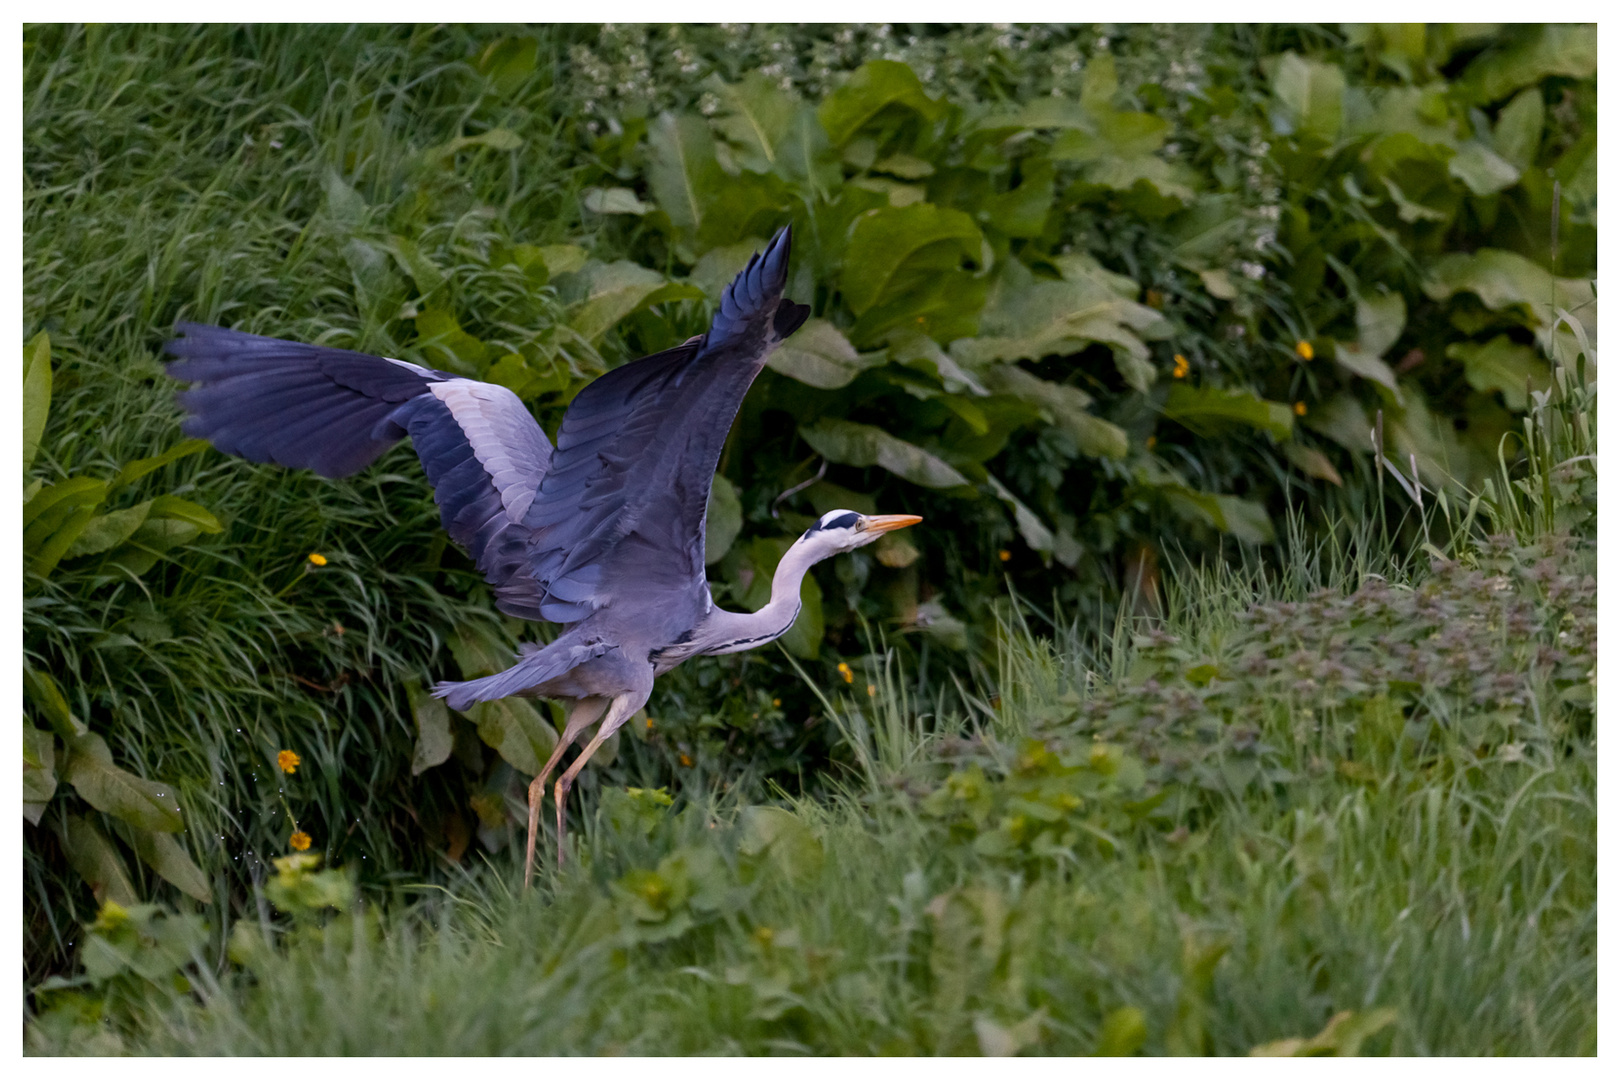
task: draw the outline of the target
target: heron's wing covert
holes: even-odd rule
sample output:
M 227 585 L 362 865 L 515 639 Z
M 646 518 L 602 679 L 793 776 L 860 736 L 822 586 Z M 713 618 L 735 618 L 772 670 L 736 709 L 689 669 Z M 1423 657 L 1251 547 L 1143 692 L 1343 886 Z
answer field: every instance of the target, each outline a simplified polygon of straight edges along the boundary
M 181 323 L 182 337 L 167 344 L 168 351 L 181 359 L 169 365 L 169 375 L 198 385 L 177 397 L 190 416 L 182 426 L 187 434 L 208 439 L 218 449 L 250 460 L 311 469 L 329 478 L 351 475 L 369 464 L 408 433 L 434 489 L 444 528 L 470 554 L 496 590 L 498 605 L 510 614 L 538 620 L 540 594 L 530 576 L 526 554 L 528 531 L 521 523 L 551 458 L 551 445 L 525 406 L 510 390 L 391 359 L 351 351 L 284 341 L 200 324 Z
M 562 622 L 580 621 L 619 594 L 651 605 L 658 596 L 680 595 L 695 603 L 705 586 L 703 548 L 706 507 L 720 451 L 746 392 L 774 346 L 802 323 L 809 309 L 782 299 L 791 240 L 785 228 L 727 288 L 708 335 L 676 348 L 614 369 L 585 388 L 569 407 L 559 431 L 553 462 L 523 522 L 530 529 L 531 574 L 546 595 L 539 608 L 546 619 Z

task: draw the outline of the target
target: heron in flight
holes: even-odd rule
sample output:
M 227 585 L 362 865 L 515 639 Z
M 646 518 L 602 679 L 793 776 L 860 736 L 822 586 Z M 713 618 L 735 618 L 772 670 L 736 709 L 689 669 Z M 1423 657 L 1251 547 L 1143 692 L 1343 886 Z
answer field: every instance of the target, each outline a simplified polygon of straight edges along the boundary
M 542 697 L 569 702 L 565 731 L 529 788 L 525 886 L 532 880 L 538 819 L 546 782 L 569 746 L 600 720 L 596 733 L 555 784 L 559 866 L 564 860 L 565 798 L 585 762 L 648 700 L 655 678 L 691 657 L 746 651 L 782 637 L 799 615 L 801 579 L 813 564 L 922 520 L 914 515 L 866 515 L 842 509 L 824 514 L 788 549 L 775 571 L 769 603 L 750 615 L 716 608 L 705 577 L 705 513 L 721 448 L 748 389 L 772 351 L 804 322 L 810 310 L 783 297 L 792 237 L 784 227 L 726 288 L 707 334 L 605 373 L 581 391 L 565 412 L 554 448 L 524 403 L 511 390 L 401 361 L 186 322 L 168 346 L 171 376 L 197 385 L 177 396 L 189 415 L 183 430 L 239 457 L 341 477 L 356 473 L 408 435 L 432 485 L 444 529 L 475 561 L 505 614 L 565 627 L 549 645 L 524 644 L 512 667 L 482 679 L 439 683 L 434 692 L 456 710 L 507 696 Z

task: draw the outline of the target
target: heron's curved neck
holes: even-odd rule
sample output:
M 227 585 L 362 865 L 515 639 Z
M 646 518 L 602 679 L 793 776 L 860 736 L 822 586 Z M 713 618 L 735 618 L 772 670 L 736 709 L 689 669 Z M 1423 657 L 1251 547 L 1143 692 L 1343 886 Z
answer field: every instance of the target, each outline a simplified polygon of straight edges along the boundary
M 767 643 L 783 635 L 791 628 L 801 608 L 800 591 L 804 574 L 824 555 L 800 539 L 784 554 L 773 576 L 770 601 L 756 612 L 746 614 L 714 609 L 701 629 L 697 651 L 704 654 L 720 654 L 747 650 Z

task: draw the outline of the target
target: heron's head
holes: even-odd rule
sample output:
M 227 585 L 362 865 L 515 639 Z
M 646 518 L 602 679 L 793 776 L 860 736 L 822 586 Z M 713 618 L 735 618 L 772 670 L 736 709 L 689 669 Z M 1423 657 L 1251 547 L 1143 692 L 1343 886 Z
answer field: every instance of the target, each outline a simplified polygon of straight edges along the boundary
M 865 515 L 849 510 L 834 510 L 825 514 L 802 535 L 798 543 L 811 548 L 818 560 L 861 547 L 877 540 L 886 533 L 918 523 L 923 519 L 915 515 Z

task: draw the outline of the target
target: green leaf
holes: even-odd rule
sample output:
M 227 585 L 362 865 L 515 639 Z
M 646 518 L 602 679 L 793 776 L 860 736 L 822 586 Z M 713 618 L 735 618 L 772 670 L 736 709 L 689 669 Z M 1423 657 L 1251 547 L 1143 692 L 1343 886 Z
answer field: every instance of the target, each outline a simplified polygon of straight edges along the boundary
M 935 273 L 912 276 L 916 266 L 907 266 L 906 278 L 909 288 L 894 291 L 861 315 L 849 331 L 850 340 L 859 348 L 873 349 L 893 340 L 921 334 L 944 341 L 970 336 L 977 332 L 979 315 L 989 288 L 989 279 L 953 269 L 942 269 Z
M 631 189 L 620 187 L 591 188 L 584 191 L 583 204 L 588 211 L 600 214 L 619 214 L 635 216 L 642 216 L 654 209 L 651 205 L 640 201 Z
M 412 760 L 412 775 L 416 776 L 448 760 L 453 747 L 453 739 L 448 708 L 443 700 L 435 697 L 417 680 L 406 684 L 407 698 L 418 733 Z
M 205 439 L 189 439 L 178 443 L 160 455 L 129 462 L 120 471 L 117 476 L 108 486 L 109 493 L 177 460 L 205 450 L 211 445 Z
M 1545 329 L 1555 322 L 1555 309 L 1560 307 L 1575 312 L 1590 336 L 1595 336 L 1595 317 L 1590 284 L 1584 280 L 1555 278 L 1549 271 L 1519 254 L 1499 249 L 1482 248 L 1472 253 L 1457 252 L 1443 256 L 1430 267 L 1423 291 L 1432 299 L 1441 302 L 1462 291 L 1473 292 L 1492 311 L 1519 311 L 1529 326 Z
M 761 173 L 772 171 L 778 164 L 778 147 L 789 134 L 798 103 L 769 79 L 757 71 L 751 71 L 739 83 L 727 84 L 717 74 L 703 83 L 719 99 L 720 109 L 714 120 L 715 127 L 733 147 L 735 161 L 745 169 Z
M 26 550 L 36 547 L 41 539 L 55 530 L 67 515 L 65 511 L 80 507 L 93 507 L 103 500 L 108 490 L 106 482 L 83 476 L 73 478 L 41 488 L 24 506 L 23 521 L 25 532 L 24 546 Z M 39 537 L 32 536 L 36 522 L 46 531 Z M 47 512 L 56 509 L 60 512 L 47 518 Z
M 25 662 L 23 670 L 23 683 L 26 698 L 43 714 L 53 731 L 67 743 L 88 731 L 87 727 L 72 714 L 64 696 L 49 673 L 28 667 Z
M 63 850 L 72 866 L 86 882 L 100 901 L 110 900 L 126 907 L 135 907 L 138 899 L 121 857 L 111 843 L 90 820 L 70 813 L 66 818 L 62 839 Z
M 833 324 L 823 319 L 814 318 L 806 321 L 798 331 L 771 354 L 766 365 L 773 370 L 807 385 L 826 390 L 837 389 L 847 385 L 865 370 L 886 360 L 881 353 L 865 359 Z
M 103 739 L 94 733 L 87 733 L 70 740 L 63 776 L 89 805 L 138 827 L 161 832 L 177 832 L 184 826 L 173 785 L 146 780 L 113 766 L 111 753 Z
M 1284 453 L 1293 464 L 1308 476 L 1326 481 L 1342 487 L 1343 483 L 1342 478 L 1329 459 L 1320 451 L 1297 442 L 1291 441 L 1283 444 Z
M 32 824 L 39 825 L 46 806 L 54 794 L 57 786 L 55 736 L 49 731 L 43 731 L 25 722 L 23 726 L 23 817 Z
M 988 479 L 994 494 L 1013 511 L 1016 525 L 1025 541 L 1031 549 L 1048 556 L 1053 552 L 1055 540 L 1051 530 L 1016 495 L 994 476 L 990 475 Z
M 861 66 L 821 104 L 817 115 L 833 146 L 841 147 L 879 113 L 892 106 L 909 110 L 931 123 L 942 116 L 946 108 L 944 103 L 929 97 L 911 68 L 899 61 L 873 60 Z
M 1111 286 L 1089 277 L 1063 281 L 1035 280 L 1017 261 L 1005 264 L 982 314 L 980 338 L 955 340 L 950 347 L 952 356 L 969 368 L 980 369 L 996 361 L 1037 360 L 1049 355 L 1064 355 L 1080 351 L 1094 342 L 1110 346 L 1121 375 L 1133 388 L 1144 392 L 1156 378 L 1147 347 L 1139 334 L 1159 332 L 1164 318 L 1154 310 L 1121 297 Z
M 1527 169 L 1534 163 L 1540 147 L 1545 121 L 1545 109 L 1540 88 L 1533 87 L 1519 93 L 1499 114 L 1493 134 L 1494 149 L 1501 158 L 1520 171 Z
M 1288 405 L 1264 399 L 1251 392 L 1234 388 L 1195 387 L 1182 382 L 1172 386 L 1163 406 L 1163 414 L 1197 434 L 1208 436 L 1223 433 L 1237 426 L 1245 426 L 1267 432 L 1280 441 L 1289 437 L 1293 429 L 1294 413 Z
M 888 355 L 892 362 L 932 375 L 939 380 L 947 392 L 953 394 L 970 394 L 981 397 L 988 396 L 991 392 L 970 372 L 961 366 L 930 337 L 920 333 L 912 333 L 900 337 L 891 343 Z
M 540 256 L 552 278 L 578 271 L 585 266 L 589 258 L 587 251 L 583 248 L 572 244 L 545 245 L 539 248 Z
M 800 428 L 800 434 L 811 447 L 832 462 L 862 467 L 879 466 L 896 475 L 921 486 L 939 489 L 967 486 L 969 482 L 956 469 L 923 449 L 872 426 L 834 418 L 823 418 L 812 425 Z
M 165 519 L 187 523 L 193 525 L 200 531 L 212 534 L 222 532 L 224 527 L 214 515 L 205 508 L 197 504 L 173 495 L 161 495 L 152 500 L 148 519 Z
M 1500 391 L 1507 406 L 1514 411 L 1523 411 L 1528 407 L 1527 385 L 1539 390 L 1545 390 L 1551 383 L 1550 372 L 1547 365 L 1531 347 L 1515 343 L 1507 334 L 1500 334 L 1484 344 L 1461 342 L 1448 345 L 1445 355 L 1464 364 L 1466 380 L 1471 387 L 1482 392 Z
M 1401 394 L 1394 371 L 1377 355 L 1362 351 L 1355 343 L 1340 343 L 1334 349 L 1334 360 L 1340 367 L 1353 374 L 1377 383 L 1389 390 L 1398 400 Z
M 1273 114 L 1273 122 L 1280 132 L 1331 143 L 1337 136 L 1343 123 L 1344 73 L 1337 65 L 1306 59 L 1289 50 L 1279 59 L 1273 78 L 1273 91 L 1280 108 Z
M 1373 425 L 1364 408 L 1352 393 L 1342 390 L 1324 404 L 1311 409 L 1304 423 L 1312 430 L 1321 433 L 1352 452 L 1362 454 L 1370 452 L 1372 448 L 1370 433 Z
M 1054 168 L 1049 162 L 1026 164 L 1019 186 L 1005 193 L 995 195 L 988 199 L 984 209 L 989 225 L 1010 237 L 1032 238 L 1042 235 L 1054 195 Z
M 1400 337 L 1406 323 L 1406 308 L 1404 298 L 1398 291 L 1385 294 L 1369 293 L 1358 295 L 1356 313 L 1359 352 L 1376 357 L 1384 356 Z
M 476 725 L 479 738 L 516 769 L 529 776 L 537 775 L 558 741 L 557 732 L 528 700 L 517 698 L 504 698 L 475 704 L 466 714 Z
M 327 212 L 332 219 L 340 225 L 355 226 L 361 222 L 367 210 L 367 204 L 361 195 L 345 181 L 342 175 L 336 168 L 328 166 L 324 175 L 324 186 Z
M 841 185 L 843 176 L 837 152 L 832 146 L 813 105 L 803 104 L 798 107 L 788 130 L 777 147 L 776 173 L 785 180 L 807 190 L 809 194 L 824 199 L 830 198 L 833 191 Z
M 390 237 L 387 246 L 400 266 L 412 279 L 419 293 L 419 301 L 425 301 L 446 283 L 447 279 L 442 270 L 422 251 L 416 242 L 405 237 L 395 235 Z
M 432 355 L 448 357 L 452 368 L 459 366 L 464 372 L 473 373 L 490 359 L 490 347 L 464 330 L 454 312 L 447 307 L 433 306 L 419 312 L 414 321 L 418 337 L 417 346 Z
M 711 565 L 719 561 L 728 553 L 740 532 L 743 524 L 743 511 L 741 502 L 735 488 L 727 478 L 716 474 L 706 509 L 705 530 L 705 564 Z
M 824 860 L 823 847 L 812 831 L 800 818 L 778 807 L 749 806 L 743 809 L 739 818 L 739 851 L 752 859 L 765 855 L 774 867 L 792 882 L 802 886 L 810 883 L 820 876 Z
M 25 474 L 32 465 L 48 419 L 52 392 L 52 376 L 49 335 L 41 330 L 24 347 L 23 396 L 23 470 Z
M 29 571 L 41 577 L 48 577 L 69 548 L 95 517 L 93 506 L 86 506 L 73 511 L 60 526 L 39 544 L 37 553 L 28 565 Z M 31 546 L 25 533 L 25 551 Z
M 1091 397 L 1079 389 L 1043 380 L 1027 372 L 1015 363 L 992 365 L 984 369 L 982 376 L 985 387 L 995 393 L 1008 394 L 1038 408 L 1047 422 L 1056 424 L 1068 433 L 1080 451 L 1088 456 L 1121 459 L 1128 453 L 1128 440 L 1125 432 L 1117 426 L 1089 413 Z
M 446 641 L 456 661 L 463 681 L 483 677 L 504 669 L 513 664 L 516 658 L 513 648 L 494 628 L 483 622 L 470 622 L 459 625 Z
M 475 136 L 461 136 L 426 151 L 423 157 L 436 163 L 449 164 L 455 155 L 465 150 L 478 147 L 507 152 L 518 150 L 523 146 L 523 139 L 512 131 L 502 128 L 494 128 Z
M 162 878 L 168 881 L 185 894 L 203 903 L 209 903 L 213 898 L 207 877 L 191 858 L 185 849 L 173 836 L 144 829 L 133 829 L 129 831 L 133 848 L 140 859 Z
M 1496 154 L 1493 150 L 1477 139 L 1462 143 L 1448 165 L 1449 173 L 1463 182 L 1474 196 L 1490 195 L 1510 187 L 1519 181 L 1520 169 Z
M 649 130 L 647 175 L 650 190 L 659 207 L 669 216 L 672 224 L 690 240 L 694 239 L 705 218 L 708 193 L 718 188 L 726 179 L 716 156 L 713 136 L 702 117 L 665 112 L 658 117 Z
M 663 275 L 628 260 L 621 260 L 610 264 L 590 263 L 580 271 L 584 286 L 584 297 L 569 310 L 569 324 L 586 340 L 595 341 L 614 325 L 631 314 L 657 303 L 681 299 L 700 299 L 704 294 L 694 285 L 667 282 Z
M 1596 25 L 1591 24 L 1567 24 L 1517 27 L 1516 40 L 1504 48 L 1487 50 L 1469 65 L 1455 85 L 1457 90 L 1464 98 L 1478 104 L 1488 104 L 1501 99 L 1523 87 L 1535 85 L 1551 74 L 1585 80 L 1595 75 L 1598 61 Z
M 473 66 L 494 83 L 499 94 L 506 95 L 515 92 L 537 68 L 539 43 L 535 37 L 498 37 L 482 51 Z
M 1233 496 L 1208 494 L 1182 485 L 1169 485 L 1162 488 L 1171 509 L 1186 519 L 1202 523 L 1229 534 L 1241 541 L 1253 543 L 1272 543 L 1275 538 L 1273 526 L 1263 507 L 1256 503 Z
M 1099 1027 L 1097 1043 L 1093 1056 L 1106 1057 L 1133 1056 L 1145 1044 L 1147 1033 L 1144 1015 L 1141 1009 L 1130 1005 L 1113 1010 L 1105 1017 Z
M 879 303 L 925 283 L 924 279 L 959 267 L 962 261 L 982 259 L 983 235 L 970 217 L 960 211 L 923 203 L 900 208 L 889 207 L 870 211 L 857 220 L 845 255 L 840 284 L 846 304 L 858 315 Z
M 76 558 L 108 551 L 127 540 L 145 521 L 153 503 L 149 500 L 128 509 L 101 514 L 92 518 L 64 553 L 63 558 Z

